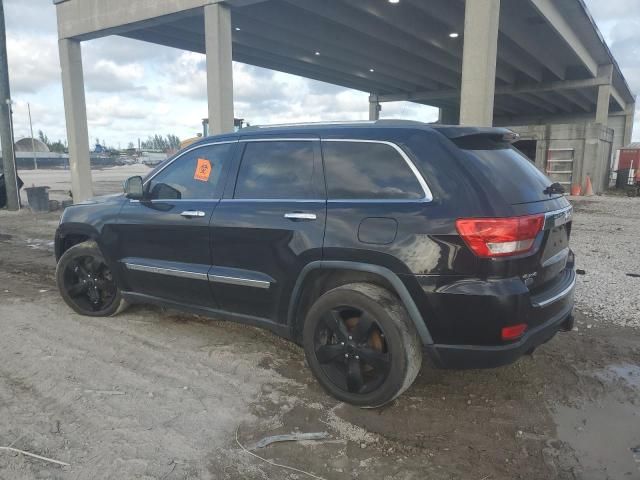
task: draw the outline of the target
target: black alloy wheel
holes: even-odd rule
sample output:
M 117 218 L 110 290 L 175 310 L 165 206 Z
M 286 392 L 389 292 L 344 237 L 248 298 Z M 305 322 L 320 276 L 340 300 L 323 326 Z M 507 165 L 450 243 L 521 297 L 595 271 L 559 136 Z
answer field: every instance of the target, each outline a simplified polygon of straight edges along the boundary
M 111 316 L 123 310 L 127 303 L 122 298 L 111 271 L 95 242 L 87 241 L 73 246 L 66 251 L 59 260 L 56 271 L 56 279 L 61 295 L 67 304 L 79 314 L 91 316 Z
M 80 309 L 92 312 L 99 312 L 107 309 L 113 302 L 116 296 L 116 286 L 110 271 L 104 262 L 93 257 L 88 256 L 76 257 L 66 267 L 64 274 L 64 287 L 68 295 L 77 304 Z
M 302 340 L 309 367 L 323 388 L 337 399 L 355 405 L 368 408 L 381 406 L 393 400 L 411 385 L 419 372 L 422 361 L 421 343 L 415 328 L 402 303 L 394 293 L 380 286 L 364 282 L 342 285 L 324 293 L 313 303 L 304 320 Z
M 315 354 L 325 374 L 340 388 L 356 394 L 364 394 L 369 393 L 379 388 L 389 375 L 391 362 L 390 354 L 386 348 L 384 331 L 369 312 L 364 311 L 347 306 L 342 306 L 328 310 L 317 324 L 315 338 Z

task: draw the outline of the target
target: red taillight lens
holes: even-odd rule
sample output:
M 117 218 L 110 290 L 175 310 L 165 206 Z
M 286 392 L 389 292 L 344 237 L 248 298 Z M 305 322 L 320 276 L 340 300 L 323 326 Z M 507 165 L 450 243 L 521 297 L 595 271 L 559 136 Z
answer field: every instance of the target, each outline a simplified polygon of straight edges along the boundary
M 458 219 L 455 224 L 460 235 L 472 251 L 479 257 L 496 257 L 513 255 L 527 252 L 533 246 L 536 237 L 544 225 L 544 215 L 527 216 L 503 218 L 478 218 Z
M 515 340 L 519 338 L 523 335 L 527 328 L 527 324 L 521 323 L 523 324 L 519 324 L 502 328 L 501 333 L 501 337 L 503 341 Z

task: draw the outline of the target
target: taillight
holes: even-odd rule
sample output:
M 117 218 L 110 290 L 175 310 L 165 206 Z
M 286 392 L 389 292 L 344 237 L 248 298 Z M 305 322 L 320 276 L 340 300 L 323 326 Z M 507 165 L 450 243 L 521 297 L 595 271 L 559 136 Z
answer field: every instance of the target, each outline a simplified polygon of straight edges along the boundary
M 503 341 L 515 340 L 519 338 L 523 335 L 527 328 L 527 324 L 521 323 L 523 324 L 519 324 L 502 328 L 501 333 L 501 337 Z
M 519 254 L 529 251 L 532 247 L 539 232 L 544 228 L 545 215 L 532 215 L 528 216 L 501 218 L 476 218 L 458 219 L 455 224 L 460 235 L 472 251 L 479 257 L 499 257 Z

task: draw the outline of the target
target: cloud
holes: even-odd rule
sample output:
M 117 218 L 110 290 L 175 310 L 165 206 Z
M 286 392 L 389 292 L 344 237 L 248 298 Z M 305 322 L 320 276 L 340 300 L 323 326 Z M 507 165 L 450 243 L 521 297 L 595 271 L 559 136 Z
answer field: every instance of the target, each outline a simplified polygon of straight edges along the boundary
M 34 93 L 52 84 L 60 82 L 60 71 L 58 59 L 57 40 L 49 36 L 37 36 L 27 35 L 23 36 L 7 35 L 7 53 L 9 60 L 9 66 L 10 80 L 13 93 Z
M 102 59 L 90 65 L 85 65 L 85 85 L 88 90 L 111 93 L 146 90 L 147 88 L 138 84 L 144 77 L 145 70 L 143 65 L 138 63 L 122 64 L 118 64 L 110 60 Z
M 636 17 L 640 17 L 640 3 L 636 0 L 586 0 L 587 5 L 589 10 L 598 23 L 603 23 L 610 20 L 617 21 L 621 19 Z

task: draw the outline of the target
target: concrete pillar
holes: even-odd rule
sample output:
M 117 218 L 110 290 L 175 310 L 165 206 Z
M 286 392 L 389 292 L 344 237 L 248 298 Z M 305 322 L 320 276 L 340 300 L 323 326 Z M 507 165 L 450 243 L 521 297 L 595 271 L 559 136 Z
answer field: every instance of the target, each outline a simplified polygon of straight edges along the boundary
M 372 93 L 369 98 L 369 120 L 372 121 L 379 120 L 380 116 L 381 106 L 380 102 L 378 100 L 378 96 Z
M 610 99 L 612 86 L 611 86 L 613 70 L 613 65 L 609 64 L 610 65 L 602 65 L 598 67 L 598 77 L 604 77 L 608 78 L 607 84 L 601 85 L 598 88 L 598 92 L 595 122 L 605 126 L 608 124 Z
M 230 8 L 226 5 L 218 3 L 204 6 L 205 20 L 205 40 L 207 63 L 207 82 L 209 125 L 208 131 L 210 135 L 232 132 L 234 128 L 233 85 L 232 56 L 232 29 Z
M 83 72 L 80 42 L 72 39 L 59 39 L 59 50 L 62 75 L 62 82 L 69 154 L 73 200 L 75 204 L 93 196 L 90 162 L 90 155 Z
M 460 115 L 460 125 L 492 126 L 493 118 L 498 33 L 500 6 L 500 0 L 466 0 L 465 13 L 464 36 Z
M 626 112 L 625 119 L 625 127 L 622 146 L 627 146 L 632 140 L 632 136 L 634 124 L 635 108 L 636 107 L 635 103 L 627 104 L 625 112 Z

